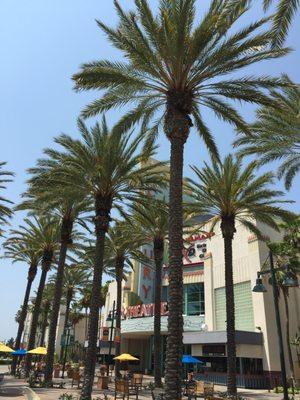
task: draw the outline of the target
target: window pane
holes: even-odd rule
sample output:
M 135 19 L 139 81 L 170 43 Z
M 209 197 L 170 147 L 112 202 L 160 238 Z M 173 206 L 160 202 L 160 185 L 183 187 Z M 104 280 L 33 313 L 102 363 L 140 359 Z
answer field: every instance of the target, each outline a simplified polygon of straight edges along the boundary
M 190 284 L 184 285 L 184 310 L 187 315 L 195 315 L 204 314 L 204 284 L 202 283 L 193 283 L 195 284 Z

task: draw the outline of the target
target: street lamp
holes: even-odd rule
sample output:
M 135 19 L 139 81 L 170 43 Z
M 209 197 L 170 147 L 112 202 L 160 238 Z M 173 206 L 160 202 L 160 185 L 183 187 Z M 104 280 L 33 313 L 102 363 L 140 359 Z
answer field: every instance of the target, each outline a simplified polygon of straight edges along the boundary
M 257 276 L 256 283 L 252 291 L 258 293 L 263 293 L 267 291 L 265 287 L 262 282 L 261 275 L 271 274 L 271 280 L 273 291 L 273 297 L 275 312 L 276 320 L 276 324 L 278 339 L 280 357 L 281 371 L 282 382 L 283 388 L 284 400 L 289 400 L 286 375 L 285 361 L 284 354 L 283 341 L 279 309 L 278 296 L 278 291 L 276 287 L 276 277 L 275 273 L 278 271 L 282 271 L 287 270 L 285 279 L 281 285 L 288 287 L 298 287 L 298 282 L 293 275 L 289 269 L 289 266 L 286 265 L 278 268 L 274 268 L 273 254 L 271 250 L 269 250 L 270 270 L 262 271 L 258 271 Z
M 112 345 L 113 333 L 115 316 L 116 310 L 115 305 L 115 301 L 113 301 L 113 308 L 111 312 L 110 310 L 106 319 L 107 322 L 111 322 L 110 330 L 109 345 L 109 352 L 108 356 L 109 358 L 107 364 L 107 376 L 109 376 L 109 364 L 111 356 Z
M 68 323 L 65 334 L 64 335 L 64 357 L 63 362 L 62 375 L 62 379 L 64 379 L 65 368 L 67 356 L 68 348 L 69 344 L 70 346 L 71 338 L 71 333 L 72 325 Z

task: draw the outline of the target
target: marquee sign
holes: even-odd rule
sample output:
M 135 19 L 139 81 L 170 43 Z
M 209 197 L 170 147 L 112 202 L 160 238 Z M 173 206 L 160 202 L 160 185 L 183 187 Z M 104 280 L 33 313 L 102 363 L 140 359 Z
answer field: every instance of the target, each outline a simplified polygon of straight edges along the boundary
M 149 317 L 153 317 L 154 315 L 154 307 L 155 309 L 154 303 L 149 303 L 151 304 L 145 304 L 133 306 L 125 307 L 122 311 L 122 315 L 123 319 L 134 318 Z M 168 303 L 166 302 L 162 302 L 161 305 L 161 316 L 167 315 L 168 311 Z
M 212 231 L 211 233 L 205 233 L 192 235 L 184 240 L 190 243 L 188 247 L 184 247 L 183 252 L 183 265 L 196 263 L 198 261 L 203 261 L 204 258 L 207 251 L 207 247 L 206 240 L 211 237 L 215 235 Z

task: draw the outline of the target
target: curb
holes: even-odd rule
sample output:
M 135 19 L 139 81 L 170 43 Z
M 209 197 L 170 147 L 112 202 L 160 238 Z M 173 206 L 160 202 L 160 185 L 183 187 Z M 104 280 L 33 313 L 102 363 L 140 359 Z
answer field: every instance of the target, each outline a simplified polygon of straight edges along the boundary
M 24 390 L 24 394 L 27 400 L 40 400 L 40 398 L 31 388 L 25 387 Z

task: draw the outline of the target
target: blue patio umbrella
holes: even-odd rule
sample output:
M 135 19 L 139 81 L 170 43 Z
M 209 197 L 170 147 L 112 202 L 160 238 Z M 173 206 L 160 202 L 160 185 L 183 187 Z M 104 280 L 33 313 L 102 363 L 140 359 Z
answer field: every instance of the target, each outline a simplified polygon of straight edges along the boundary
M 24 349 L 19 349 L 10 354 L 17 356 L 25 356 L 27 353 L 28 352 Z
M 182 363 L 187 364 L 200 364 L 205 365 L 205 363 L 190 355 L 183 355 L 182 359 Z
M 187 364 L 194 364 L 201 365 L 205 365 L 205 363 L 190 355 L 183 355 L 182 358 L 182 363 L 185 364 L 184 372 L 185 370 L 185 376 L 187 376 L 187 367 L 186 369 Z

